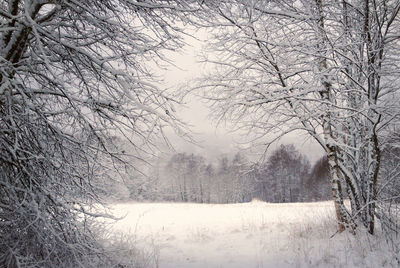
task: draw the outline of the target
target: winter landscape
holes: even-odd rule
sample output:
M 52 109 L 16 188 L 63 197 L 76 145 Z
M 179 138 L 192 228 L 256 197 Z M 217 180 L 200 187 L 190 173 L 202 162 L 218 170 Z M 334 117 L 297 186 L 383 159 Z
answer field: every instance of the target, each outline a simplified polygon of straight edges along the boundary
M 381 233 L 374 236 L 359 232 L 356 236 L 346 233 L 337 234 L 337 227 L 334 223 L 334 208 L 331 202 L 274 204 L 256 201 L 250 203 L 232 204 L 156 203 L 125 203 L 112 206 L 119 215 L 126 215 L 124 219 L 112 226 L 113 232 L 120 235 L 120 242 L 130 240 L 132 244 L 140 248 L 130 248 L 121 258 L 123 263 L 131 264 L 136 261 L 149 267 L 191 268 L 214 267 L 253 267 L 258 268 L 265 267 L 398 267 L 397 255 L 389 249 Z M 124 246 L 130 243 L 120 243 Z
M 0 0 L 0 268 L 63 267 L 130 268 L 255 267 L 400 267 L 400 261 L 400 56 L 400 0 L 87 0 Z

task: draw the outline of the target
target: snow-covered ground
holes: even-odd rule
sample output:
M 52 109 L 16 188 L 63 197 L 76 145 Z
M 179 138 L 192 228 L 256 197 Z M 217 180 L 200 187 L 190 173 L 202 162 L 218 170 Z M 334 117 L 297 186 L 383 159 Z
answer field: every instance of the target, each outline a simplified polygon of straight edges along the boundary
M 250 203 L 236 204 L 202 204 L 180 203 L 126 203 L 113 205 L 114 213 L 119 216 L 126 215 L 123 219 L 113 224 L 112 229 L 114 233 L 121 234 L 147 257 L 147 266 L 165 268 L 198 268 L 227 267 L 232 268 L 273 267 L 394 267 L 398 265 L 394 256 L 378 233 L 375 237 L 364 234 L 351 235 L 347 233 L 337 234 L 332 202 L 276 204 L 255 201 Z

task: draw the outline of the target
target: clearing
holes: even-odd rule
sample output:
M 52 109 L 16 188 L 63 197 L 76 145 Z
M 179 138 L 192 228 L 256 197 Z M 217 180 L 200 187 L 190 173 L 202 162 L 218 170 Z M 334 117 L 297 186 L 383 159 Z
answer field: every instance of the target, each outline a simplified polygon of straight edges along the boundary
M 132 258 L 143 267 L 178 268 L 208 268 L 227 267 L 231 268 L 272 267 L 394 267 L 398 265 L 396 256 L 389 248 L 380 234 L 373 236 L 360 232 L 355 236 L 348 233 L 337 234 L 334 219 L 334 211 L 333 202 L 273 204 L 257 201 L 249 203 L 235 204 L 154 203 L 123 203 L 112 205 L 113 211 L 118 216 L 126 215 L 123 219 L 110 225 L 113 234 L 119 237 L 121 243 L 133 245 L 135 249 L 126 252 L 127 263 Z

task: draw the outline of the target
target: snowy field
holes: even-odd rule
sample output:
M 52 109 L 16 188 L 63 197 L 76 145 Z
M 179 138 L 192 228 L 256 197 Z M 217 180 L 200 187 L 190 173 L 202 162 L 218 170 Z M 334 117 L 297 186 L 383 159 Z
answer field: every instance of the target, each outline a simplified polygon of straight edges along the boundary
M 131 203 L 117 204 L 113 206 L 114 213 L 119 216 L 126 215 L 123 219 L 111 225 L 112 233 L 128 247 L 136 247 L 124 255 L 126 263 L 133 262 L 132 255 L 141 267 L 180 268 L 208 268 L 227 267 L 231 268 L 292 267 L 397 267 L 398 263 L 395 256 L 379 235 L 373 237 L 365 234 L 352 235 L 347 233 L 336 234 L 336 226 L 333 221 L 333 202 L 273 204 L 255 201 L 250 203 L 236 204 L 202 204 L 180 203 Z

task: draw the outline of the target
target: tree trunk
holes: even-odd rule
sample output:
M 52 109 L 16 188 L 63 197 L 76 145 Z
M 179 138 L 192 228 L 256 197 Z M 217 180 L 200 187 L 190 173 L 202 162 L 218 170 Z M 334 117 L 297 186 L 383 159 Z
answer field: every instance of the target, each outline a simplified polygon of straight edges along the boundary
M 333 199 L 335 206 L 336 215 L 338 224 L 339 232 L 343 232 L 349 223 L 349 214 L 343 202 L 343 196 L 340 178 L 341 174 L 338 164 L 338 150 L 334 134 L 332 128 L 332 115 L 330 103 L 334 104 L 331 96 L 332 86 L 329 81 L 328 67 L 327 58 L 328 54 L 327 47 L 327 41 L 325 31 L 325 27 L 322 0 L 315 0 L 317 11 L 317 15 L 319 18 L 317 31 L 320 42 L 319 49 L 320 53 L 318 65 L 318 69 L 322 73 L 321 80 L 323 88 L 320 93 L 321 97 L 328 105 L 326 115 L 324 116 L 322 125 L 326 148 L 329 167 L 331 185 L 333 194 Z

